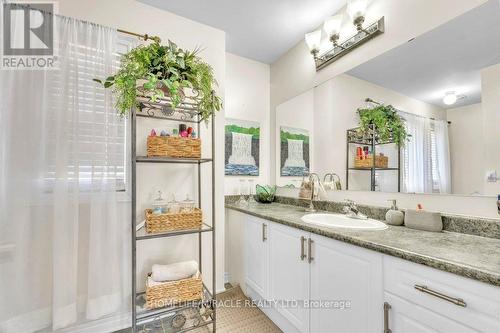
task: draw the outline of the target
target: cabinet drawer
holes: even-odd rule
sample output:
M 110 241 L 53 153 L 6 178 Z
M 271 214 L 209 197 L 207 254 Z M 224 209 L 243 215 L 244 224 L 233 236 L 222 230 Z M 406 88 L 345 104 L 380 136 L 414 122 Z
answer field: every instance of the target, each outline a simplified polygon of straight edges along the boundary
M 388 256 L 384 256 L 384 287 L 385 291 L 406 299 L 416 304 L 482 332 L 500 332 L 500 288 L 456 275 Z

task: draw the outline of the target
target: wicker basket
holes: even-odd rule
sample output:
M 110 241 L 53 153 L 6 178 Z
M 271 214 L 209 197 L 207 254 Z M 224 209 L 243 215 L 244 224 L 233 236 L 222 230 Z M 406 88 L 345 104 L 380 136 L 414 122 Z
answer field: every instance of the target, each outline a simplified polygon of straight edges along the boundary
M 373 167 L 373 156 L 370 156 L 362 158 L 358 156 L 356 156 L 354 162 L 354 167 L 357 168 L 369 168 Z M 378 168 L 388 168 L 388 156 L 378 155 L 376 156 L 375 157 L 375 167 Z
M 147 153 L 148 157 L 163 157 L 186 158 L 201 158 L 201 140 L 197 138 L 167 137 L 169 136 L 148 136 L 147 141 Z
M 177 305 L 184 302 L 201 300 L 203 296 L 203 286 L 201 274 L 199 272 L 190 278 L 174 281 L 168 281 L 163 283 L 150 286 L 149 280 L 150 282 L 151 272 L 148 276 L 146 284 L 146 307 L 149 309 L 161 308 L 167 306 Z
M 145 224 L 147 233 L 157 233 L 180 230 L 185 230 L 196 229 L 201 228 L 202 224 L 202 211 L 196 207 L 192 212 L 186 213 L 179 213 L 153 214 L 151 209 L 147 209 L 145 212 L 146 220 Z

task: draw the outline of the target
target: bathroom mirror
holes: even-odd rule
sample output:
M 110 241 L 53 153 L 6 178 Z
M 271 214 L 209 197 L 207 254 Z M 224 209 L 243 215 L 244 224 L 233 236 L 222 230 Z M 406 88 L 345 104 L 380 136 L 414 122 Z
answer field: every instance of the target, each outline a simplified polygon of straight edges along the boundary
M 500 24 L 500 1 L 492 0 L 440 26 L 319 85 L 313 89 L 291 99 L 276 108 L 276 182 L 278 186 L 300 186 L 301 174 L 311 171 L 323 176 L 328 173 L 338 174 L 343 189 L 367 191 L 492 196 L 500 193 Z M 380 105 L 392 105 L 403 120 L 409 136 L 400 146 L 380 139 L 377 133 L 363 136 L 355 130 L 359 125 L 358 108 L 374 108 Z

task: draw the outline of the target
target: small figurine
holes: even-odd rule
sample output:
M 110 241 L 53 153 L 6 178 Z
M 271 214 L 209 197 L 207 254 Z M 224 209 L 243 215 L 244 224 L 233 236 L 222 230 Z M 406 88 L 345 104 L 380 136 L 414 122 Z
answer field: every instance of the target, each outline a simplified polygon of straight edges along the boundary
M 162 136 L 168 136 L 167 132 L 164 130 L 162 130 L 160 134 L 160 136 L 164 137 Z
M 150 136 L 153 137 L 157 136 L 157 134 L 155 130 L 153 128 L 150 133 Z

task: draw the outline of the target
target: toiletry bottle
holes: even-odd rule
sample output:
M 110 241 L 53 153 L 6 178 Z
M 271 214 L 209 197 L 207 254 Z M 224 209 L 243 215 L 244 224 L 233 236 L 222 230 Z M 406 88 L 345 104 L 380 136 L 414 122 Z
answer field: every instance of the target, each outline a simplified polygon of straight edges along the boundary
M 153 209 L 153 214 L 156 215 L 163 214 L 167 212 L 166 207 L 166 202 L 163 200 L 161 191 L 158 191 L 158 195 L 157 199 L 155 199 L 152 205 Z
M 390 225 L 400 226 L 403 225 L 404 219 L 404 214 L 402 211 L 398 210 L 396 200 L 387 200 L 393 203 L 392 204 L 391 208 L 387 211 L 386 216 L 386 223 Z

